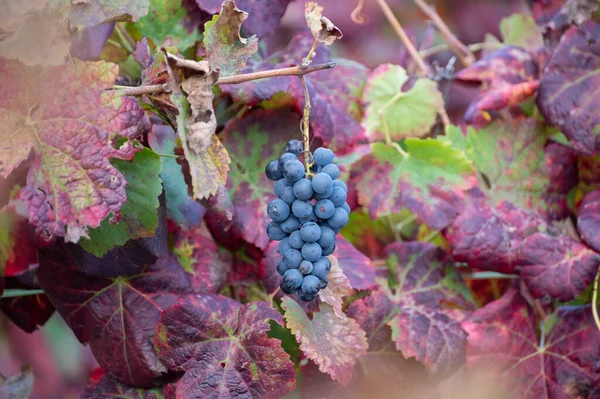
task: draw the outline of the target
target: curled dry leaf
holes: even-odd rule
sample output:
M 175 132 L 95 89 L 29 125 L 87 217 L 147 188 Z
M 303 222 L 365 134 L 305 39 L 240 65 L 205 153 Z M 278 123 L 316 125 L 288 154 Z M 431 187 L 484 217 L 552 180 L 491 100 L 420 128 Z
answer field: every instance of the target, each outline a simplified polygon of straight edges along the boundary
M 214 16 L 212 20 L 206 23 L 203 42 L 207 50 L 207 54 L 206 58 L 213 68 L 218 68 L 223 75 L 233 75 L 246 64 L 246 60 L 258 50 L 258 39 L 254 36 L 247 38 L 242 38 L 240 34 L 241 25 L 248 17 L 248 13 L 237 8 L 234 1 L 227 0 L 223 2 L 221 11 L 219 15 Z
M 343 301 L 343 297 L 351 295 L 353 290 L 349 280 L 345 275 L 342 269 L 338 265 L 337 259 L 333 256 L 330 257 L 332 265 L 331 269 L 327 276 L 329 281 L 327 287 L 319 292 L 319 296 L 320 300 L 329 304 L 332 308 L 336 316 L 342 319 L 346 317 L 342 311 Z
M 219 72 L 212 69 L 207 61 L 198 62 L 191 60 L 187 60 L 172 54 L 163 49 L 164 54 L 167 60 L 167 70 L 169 75 L 168 86 L 172 92 L 171 101 L 178 107 L 177 126 L 178 134 L 182 142 L 185 156 L 189 163 L 193 189 L 195 199 L 207 197 L 216 193 L 219 186 L 225 183 L 229 166 L 230 159 L 225 149 L 219 140 L 214 134 L 217 124 L 212 103 L 213 97 L 212 87 L 218 79 Z
M 323 8 L 313 1 L 305 3 L 305 17 L 309 28 L 315 39 L 316 40 L 326 45 L 331 45 L 334 41 L 343 37 L 341 30 L 336 26 L 326 17 L 322 15 Z

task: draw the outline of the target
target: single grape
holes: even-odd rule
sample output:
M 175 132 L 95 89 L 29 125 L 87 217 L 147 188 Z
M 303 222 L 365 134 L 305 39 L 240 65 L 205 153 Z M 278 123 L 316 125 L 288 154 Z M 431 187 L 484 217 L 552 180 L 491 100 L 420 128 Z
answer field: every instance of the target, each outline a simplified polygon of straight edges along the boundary
M 289 237 L 286 237 L 282 240 L 281 240 L 278 246 L 278 251 L 282 256 L 287 250 L 292 248 L 289 243 Z
M 315 193 L 322 194 L 327 192 L 332 189 L 333 181 L 329 175 L 321 172 L 315 175 L 312 180 L 312 187 Z
M 314 198 L 318 200 L 328 199 L 331 195 L 333 192 L 333 186 L 330 186 L 328 190 L 324 193 L 316 193 L 314 194 Z
M 292 213 L 298 218 L 308 218 L 313 212 L 313 208 L 311 203 L 307 201 L 299 200 L 299 199 L 295 201 L 294 201 L 292 205 Z
M 293 192 L 297 199 L 304 200 L 309 200 L 313 197 L 313 192 L 312 185 L 310 179 L 302 178 L 294 184 L 293 188 Z
M 301 141 L 294 139 L 295 140 L 290 140 L 286 145 L 285 151 L 288 153 L 292 153 L 293 154 L 298 155 L 303 152 L 303 145 Z
M 277 271 L 279 275 L 283 276 L 287 270 L 291 270 L 290 269 L 283 260 L 280 260 L 277 265 Z
M 321 233 L 321 228 L 316 223 L 312 222 L 304 223 L 300 229 L 300 233 L 303 240 L 308 243 L 315 242 L 320 239 Z
M 302 248 L 301 253 L 304 259 L 313 262 L 317 260 L 321 257 L 322 253 L 322 249 L 320 245 L 314 242 L 312 243 L 305 243 Z
M 281 229 L 279 224 L 274 222 L 273 222 L 268 225 L 267 230 L 267 234 L 272 240 L 279 241 L 287 237 L 287 234 Z
M 340 228 L 340 229 L 345 226 L 348 222 L 348 213 L 342 208 L 336 208 L 335 211 L 334 215 L 329 219 L 328 220 L 329 225 L 333 228 Z
M 332 193 L 329 198 L 333 204 L 337 207 L 342 207 L 344 203 L 345 203 L 347 198 L 347 194 L 342 188 L 338 187 L 334 187 Z
M 340 228 L 336 228 L 332 227 L 329 223 L 329 220 L 323 220 L 319 223 L 321 227 L 329 227 L 336 235 L 341 230 Z
M 320 227 L 321 231 L 321 235 L 318 241 L 317 241 L 319 245 L 323 248 L 327 248 L 335 243 L 335 235 L 336 233 L 330 228 L 326 226 L 322 226 Z M 281 243 L 280 246 L 281 248 Z
M 304 277 L 300 288 L 302 293 L 307 296 L 312 296 L 317 294 L 320 289 L 321 284 L 319 279 L 313 275 L 309 275 Z
M 337 179 L 333 181 L 333 185 L 334 187 L 338 187 L 342 188 L 346 193 L 348 190 L 347 185 L 342 181 Z
M 290 186 L 290 184 L 286 181 L 287 180 L 283 178 L 279 180 L 274 184 L 274 192 L 277 197 L 280 197 L 282 193 L 282 191 L 286 186 Z
M 298 250 L 302 249 L 302 248 L 305 243 L 303 239 L 302 240 L 300 232 L 301 231 L 298 230 L 294 231 L 290 234 L 288 242 L 291 248 L 298 249 Z
M 328 284 L 328 280 L 327 277 L 323 277 L 320 281 L 321 285 L 320 286 L 321 290 L 326 288 Z
M 281 199 L 285 202 L 290 205 L 296 200 L 296 196 L 295 196 L 293 191 L 293 187 L 289 186 L 287 186 L 282 189 L 281 194 L 279 197 Z
M 335 246 L 335 242 L 332 246 L 325 248 L 322 249 L 322 255 L 324 256 L 328 256 L 334 253 L 336 245 Z
M 321 147 L 316 149 L 313 155 L 314 162 L 318 164 L 320 166 L 324 166 L 330 164 L 334 161 L 334 154 L 332 150 L 325 148 Z
M 288 218 L 290 214 L 290 206 L 280 199 L 276 199 L 269 203 L 267 210 L 268 215 L 273 221 L 278 222 L 282 222 Z
M 348 213 L 349 216 L 351 212 L 351 210 L 347 202 L 346 202 L 340 207 L 343 209 Z
M 274 181 L 276 181 L 283 178 L 283 174 L 281 170 L 279 168 L 279 164 L 278 160 L 274 160 L 270 162 L 269 162 L 266 167 L 265 169 L 265 173 L 268 179 Z
M 284 165 L 287 161 L 292 160 L 298 160 L 296 155 L 289 153 L 285 153 L 281 155 L 278 162 L 278 166 L 282 173 L 284 172 Z
M 301 179 L 304 176 L 305 172 L 304 166 L 301 162 L 296 159 L 290 160 L 285 162 L 283 169 L 283 174 L 286 180 L 290 183 L 294 183 Z
M 283 256 L 283 260 L 288 268 L 293 269 L 298 268 L 303 259 L 302 260 L 302 255 L 300 251 L 292 248 L 293 249 L 288 249 Z
M 313 268 L 311 274 L 311 275 L 315 276 L 320 279 L 324 278 L 330 270 L 331 268 L 331 264 L 327 257 L 321 256 L 317 261 L 313 262 Z
M 317 294 L 308 294 L 301 290 L 298 293 L 299 299 L 305 302 L 310 302 L 316 299 Z
M 334 215 L 335 209 L 335 205 L 328 199 L 325 199 L 317 201 L 314 208 L 314 212 L 317 217 L 321 219 L 328 219 Z
M 283 292 L 287 294 L 291 294 L 297 291 L 301 287 L 304 277 L 297 269 L 291 269 L 286 271 L 281 282 L 280 287 Z
M 334 180 L 338 178 L 340 174 L 340 171 L 338 166 L 334 164 L 328 164 L 323 167 L 321 171 L 322 173 L 326 173 L 327 174 Z
M 298 219 L 292 215 L 290 215 L 286 220 L 281 223 L 280 222 L 280 227 L 285 233 L 290 234 L 295 231 L 300 227 L 300 223 Z
M 311 273 L 313 268 L 313 266 L 312 262 L 305 260 L 303 260 L 300 264 L 298 268 L 298 269 L 303 275 L 307 275 Z

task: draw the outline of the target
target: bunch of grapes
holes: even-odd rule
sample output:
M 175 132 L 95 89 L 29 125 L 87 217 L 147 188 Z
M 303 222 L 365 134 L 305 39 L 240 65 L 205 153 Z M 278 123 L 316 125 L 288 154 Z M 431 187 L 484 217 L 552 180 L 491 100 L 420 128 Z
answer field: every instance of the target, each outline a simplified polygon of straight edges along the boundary
M 283 278 L 280 286 L 282 291 L 287 294 L 298 293 L 301 300 L 310 301 L 315 299 L 319 290 L 328 286 L 327 274 L 332 266 L 327 256 L 335 251 L 335 235 L 347 224 L 350 211 L 347 201 L 347 188 L 345 183 L 337 179 L 340 174 L 339 168 L 334 164 L 334 153 L 329 149 L 320 147 L 313 153 L 310 173 L 307 173 L 303 163 L 297 159 L 302 152 L 302 143 L 297 140 L 292 140 L 286 144 L 286 152 L 278 159 L 268 163 L 265 170 L 266 175 L 270 180 L 275 181 L 274 190 L 277 198 L 268 205 L 267 213 L 273 222 L 268 225 L 267 233 L 270 238 L 280 242 L 278 250 L 282 257 L 277 266 L 277 271 Z

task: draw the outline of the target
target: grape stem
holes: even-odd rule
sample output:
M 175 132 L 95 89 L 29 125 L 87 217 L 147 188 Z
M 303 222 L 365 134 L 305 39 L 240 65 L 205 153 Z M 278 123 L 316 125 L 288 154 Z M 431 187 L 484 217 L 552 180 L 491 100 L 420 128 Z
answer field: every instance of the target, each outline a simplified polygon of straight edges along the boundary
M 221 77 L 216 83 L 217 85 L 228 84 L 239 84 L 255 80 L 284 76 L 303 76 L 318 71 L 328 69 L 335 67 L 335 62 L 329 62 L 303 68 L 300 66 L 289 67 L 243 74 Z M 110 90 L 115 90 L 120 94 L 132 96 L 136 96 L 148 94 L 167 93 L 168 89 L 166 84 L 158 84 L 156 85 L 145 85 L 136 87 L 115 85 Z
M 594 320 L 598 329 L 600 330 L 600 319 L 598 313 L 598 307 L 597 303 L 598 297 L 598 290 L 600 278 L 600 268 L 599 268 L 594 281 L 592 293 L 592 311 Z
M 310 102 L 310 96 L 304 75 L 305 74 L 301 74 L 300 77 L 303 89 L 305 102 L 302 121 L 301 122 L 301 129 L 303 142 L 304 160 L 304 164 L 306 172 L 306 176 L 309 177 L 311 173 L 310 170 L 310 136 L 309 127 L 311 103 Z M 302 70 L 306 70 L 310 64 L 316 48 L 318 41 L 314 40 L 313 44 L 306 57 L 302 61 L 300 68 Z

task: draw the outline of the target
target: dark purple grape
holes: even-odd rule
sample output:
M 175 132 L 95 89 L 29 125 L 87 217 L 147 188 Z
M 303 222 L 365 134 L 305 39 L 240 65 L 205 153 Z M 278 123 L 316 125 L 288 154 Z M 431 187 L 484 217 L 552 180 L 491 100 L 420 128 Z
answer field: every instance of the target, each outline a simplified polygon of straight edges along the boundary
M 329 198 L 335 207 L 342 207 L 344 203 L 345 203 L 347 198 L 347 194 L 342 188 L 338 187 L 334 187 L 332 193 Z
M 333 181 L 333 185 L 334 187 L 338 187 L 342 188 L 347 194 L 348 189 L 347 186 L 343 181 L 337 179 Z
M 272 240 L 279 241 L 285 238 L 288 234 L 283 231 L 278 223 L 273 222 L 268 225 L 267 230 L 267 234 Z
M 324 278 L 320 279 L 321 284 L 320 286 L 321 290 L 325 289 L 326 288 L 328 284 L 328 280 L 327 277 L 322 277 Z
M 283 260 L 280 260 L 277 265 L 277 270 L 278 274 L 282 276 L 284 275 L 286 271 L 290 269 Z
M 291 186 L 286 180 L 282 178 L 275 183 L 274 188 L 274 192 L 277 197 L 280 197 L 283 189 L 287 186 Z
M 290 213 L 290 206 L 281 199 L 276 199 L 272 201 L 268 204 L 267 212 L 268 216 L 275 222 L 283 222 L 289 217 Z
M 349 216 L 351 212 L 351 210 L 347 202 L 345 203 L 340 207 L 343 209 L 348 213 Z
M 291 248 L 298 249 L 298 250 L 302 249 L 302 248 L 305 243 L 303 239 L 302 240 L 300 232 L 301 231 L 298 230 L 294 231 L 290 234 L 288 242 Z
M 285 186 L 287 187 L 284 187 L 279 198 L 283 200 L 285 202 L 290 205 L 296 200 L 296 196 L 295 196 L 293 191 L 293 187 L 289 186 Z
M 303 259 L 302 260 L 302 255 L 300 251 L 292 248 L 293 249 L 288 249 L 283 256 L 283 260 L 289 269 L 293 269 L 298 268 Z
M 335 249 L 335 244 L 332 245 L 332 246 L 325 248 L 322 249 L 322 255 L 324 256 L 328 256 L 334 253 Z
M 332 189 L 333 181 L 329 175 L 325 173 L 317 173 L 312 180 L 312 187 L 315 193 L 322 194 L 327 192 Z
M 297 155 L 301 154 L 303 151 L 303 145 L 301 141 L 294 139 L 295 140 L 290 140 L 286 145 L 285 152 L 290 153 Z
M 283 169 L 283 174 L 286 180 L 290 183 L 294 183 L 298 181 L 304 177 L 305 173 L 304 165 L 296 159 L 285 162 Z
M 300 264 L 298 268 L 299 271 L 304 275 L 309 275 L 312 271 L 313 267 L 312 262 L 311 262 L 307 260 L 303 260 Z
M 336 233 L 330 228 L 326 226 L 322 226 L 320 227 L 321 231 L 321 235 L 318 241 L 317 241 L 319 245 L 323 248 L 327 248 L 335 243 L 335 237 Z
M 321 230 L 320 226 L 313 222 L 310 222 L 303 224 L 300 230 L 300 233 L 303 240 L 308 243 L 315 242 L 320 238 L 321 234 Z
M 318 243 L 312 242 L 314 243 L 305 243 L 302 248 L 301 253 L 303 258 L 309 261 L 313 262 L 317 260 L 321 257 L 322 253 L 322 249 L 320 245 Z
M 293 188 L 293 192 L 297 199 L 304 200 L 309 200 L 313 197 L 313 192 L 312 185 L 310 179 L 302 178 L 294 184 Z
M 316 277 L 320 279 L 324 278 L 330 270 L 331 268 L 331 264 L 329 260 L 325 257 L 323 256 L 318 259 L 318 260 L 313 262 L 313 268 L 311 274 Z
M 308 297 L 315 296 L 320 289 L 321 284 L 320 280 L 316 277 L 312 275 L 304 276 L 301 286 L 300 290 L 302 294 Z
M 333 180 L 337 179 L 340 175 L 340 171 L 338 166 L 334 164 L 329 164 L 325 166 L 324 166 L 320 172 L 328 174 Z
M 324 220 L 328 219 L 334 215 L 335 211 L 335 205 L 328 199 L 323 199 L 315 203 L 314 210 L 315 215 L 319 218 Z
M 310 302 L 316 299 L 317 295 L 316 293 L 314 294 L 308 294 L 301 290 L 299 290 L 298 295 L 300 300 L 304 301 L 305 302 Z
M 291 294 L 297 291 L 301 287 L 304 277 L 297 269 L 291 269 L 286 271 L 281 282 L 280 287 L 283 292 L 287 294 Z
M 324 193 L 314 193 L 314 198 L 318 200 L 328 199 L 331 195 L 333 192 L 333 185 L 331 185 L 328 190 Z
M 278 162 L 278 166 L 281 172 L 284 173 L 284 165 L 287 161 L 294 160 L 298 160 L 297 156 L 293 155 L 295 154 L 287 153 L 285 153 L 281 155 Z
M 334 154 L 332 150 L 326 148 L 320 147 L 315 150 L 315 151 L 313 155 L 314 162 L 318 165 L 320 166 L 324 166 L 330 164 L 334 161 Z
M 269 162 L 266 167 L 265 169 L 265 173 L 268 179 L 274 181 L 276 181 L 283 178 L 283 174 L 281 170 L 279 168 L 279 164 L 278 160 L 274 160 L 270 162 Z
M 329 225 L 333 228 L 340 228 L 340 229 L 345 226 L 348 222 L 348 213 L 342 208 L 336 208 L 333 216 L 329 219 L 328 220 Z
M 286 220 L 281 223 L 280 222 L 280 227 L 285 233 L 290 234 L 295 231 L 300 227 L 300 223 L 298 219 L 292 215 L 290 215 Z
M 308 218 L 313 212 L 313 208 L 311 203 L 307 201 L 300 200 L 296 200 L 292 205 L 292 213 L 298 218 Z
M 289 243 L 289 237 L 285 237 L 285 238 L 281 240 L 278 246 L 278 252 L 282 255 L 289 249 L 291 249 L 291 247 Z

